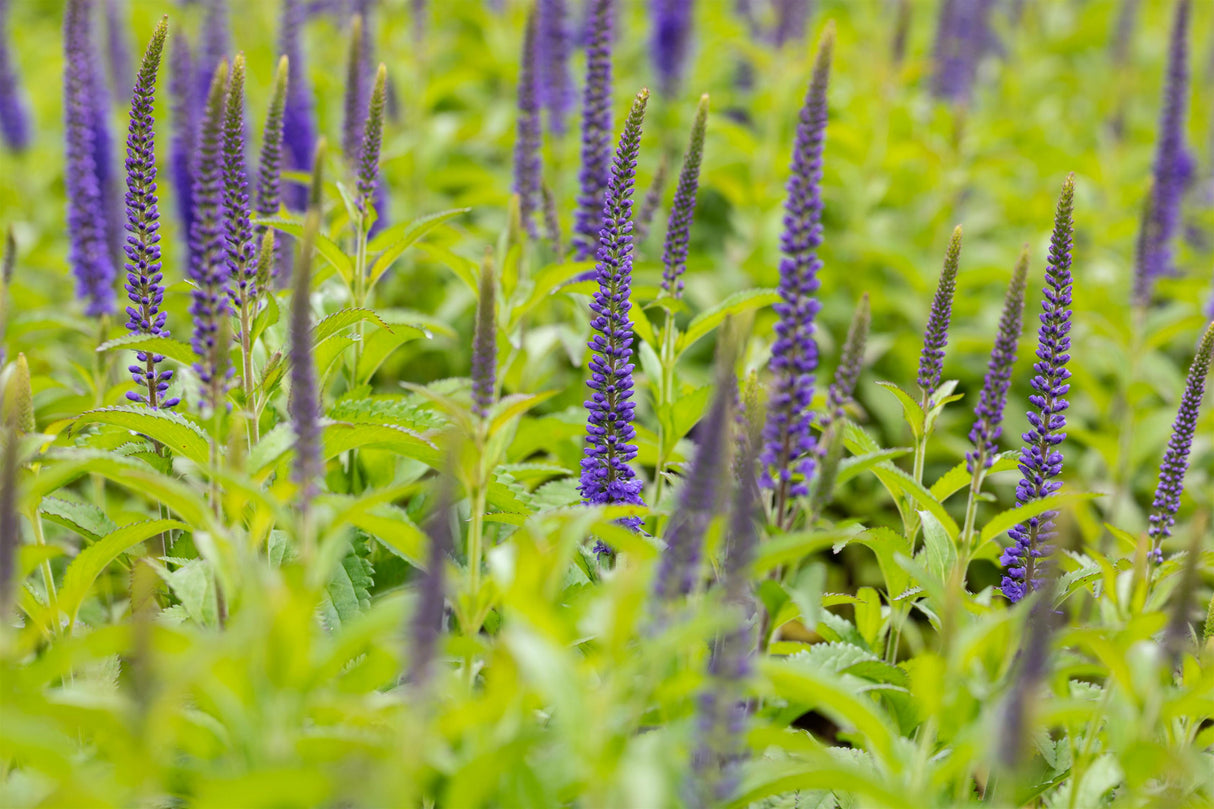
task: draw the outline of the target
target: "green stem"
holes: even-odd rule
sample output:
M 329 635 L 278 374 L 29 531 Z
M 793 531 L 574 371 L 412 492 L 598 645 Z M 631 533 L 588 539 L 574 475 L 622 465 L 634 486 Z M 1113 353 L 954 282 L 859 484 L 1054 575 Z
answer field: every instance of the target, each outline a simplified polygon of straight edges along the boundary
M 52 629 L 54 634 L 58 634 L 60 627 L 60 615 L 57 591 L 48 559 L 44 559 L 40 565 L 47 595 L 48 603 L 52 610 L 54 618 L 54 623 Z M 35 508 L 30 516 L 30 520 L 33 530 L 36 546 L 46 546 L 40 512 Z
M 241 306 L 240 315 L 240 338 L 242 362 L 242 383 L 246 409 L 251 411 L 253 407 L 254 395 L 254 386 L 252 360 L 251 329 L 252 321 L 249 301 L 244 301 Z M 250 446 L 255 445 L 259 440 L 259 420 L 255 417 L 250 419 L 248 424 Z M 220 399 L 217 395 L 212 400 L 218 408 Z
M 663 470 L 669 459 L 669 453 L 666 446 L 667 438 L 663 414 L 670 405 L 674 387 L 674 342 L 675 330 L 672 316 L 667 313 L 662 333 L 660 349 L 660 363 L 662 370 L 662 375 L 659 381 L 658 402 L 658 456 L 655 471 L 654 491 L 652 501 L 655 507 L 659 504 L 664 484 Z

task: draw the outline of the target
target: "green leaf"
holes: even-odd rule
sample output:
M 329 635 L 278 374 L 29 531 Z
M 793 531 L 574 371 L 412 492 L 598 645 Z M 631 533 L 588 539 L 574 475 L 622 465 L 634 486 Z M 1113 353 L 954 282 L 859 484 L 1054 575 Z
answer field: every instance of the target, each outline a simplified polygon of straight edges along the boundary
M 701 418 L 708 404 L 709 399 L 712 393 L 712 386 L 705 386 L 678 396 L 672 406 L 672 418 L 673 434 L 671 438 L 676 441 L 686 436 Z
M 924 536 L 924 547 L 929 569 L 943 581 L 948 581 L 958 558 L 954 542 L 936 516 L 929 511 L 922 510 L 918 512 L 921 519 Z
M 979 540 L 980 544 L 992 540 L 1012 527 L 1047 511 L 1058 510 L 1063 506 L 1071 503 L 1094 499 L 1103 496 L 1099 493 L 1081 492 L 1068 492 L 1053 495 L 1007 510 L 993 517 L 982 529 Z
M 405 509 L 389 504 L 381 504 L 371 509 L 351 515 L 349 522 L 380 542 L 393 553 L 418 568 L 426 568 L 427 550 L 429 541 L 425 533 L 409 517 Z
M 46 520 L 63 526 L 92 541 L 96 541 L 118 528 L 99 507 L 91 503 L 71 501 L 52 497 L 47 497 L 42 500 L 39 506 L 39 511 Z
M 496 433 L 511 420 L 525 413 L 529 410 L 554 396 L 558 391 L 553 390 L 530 395 L 516 394 L 504 398 L 495 404 L 491 411 L 490 433 Z
M 166 337 L 153 337 L 142 334 L 129 334 L 106 341 L 97 347 L 97 351 L 125 350 L 148 351 L 164 356 L 186 365 L 192 365 L 198 359 L 191 346 L 181 341 Z
M 967 467 L 967 461 L 962 461 L 939 478 L 930 490 L 933 496 L 942 503 L 958 491 L 970 485 L 973 477 Z M 999 455 L 985 474 L 988 475 L 1017 468 L 1017 460 L 1019 455 L 1018 451 L 1009 451 Z
M 392 330 L 377 313 L 369 309 L 361 308 L 346 308 L 327 316 L 317 323 L 312 330 L 313 341 L 314 345 L 318 344 L 351 326 L 364 321 L 369 321 L 383 329 L 390 331 Z
M 125 428 L 155 440 L 176 454 L 188 458 L 203 469 L 210 465 L 210 439 L 200 426 L 173 411 L 123 405 L 87 411 L 76 418 L 76 424 L 101 423 Z
M 327 584 L 321 598 L 320 610 L 322 619 L 329 630 L 336 630 L 370 608 L 370 589 L 373 585 L 373 567 L 367 558 L 368 550 L 365 538 L 359 537 L 353 541 Z
M 357 370 L 357 377 L 360 382 L 369 382 L 372 376 L 393 351 L 405 343 L 420 339 L 429 339 L 433 336 L 429 330 L 421 326 L 403 322 L 395 322 L 385 317 L 386 328 L 377 330 L 363 338 L 363 348 Z
M 323 427 L 323 456 L 327 460 L 352 449 L 364 447 L 376 447 L 390 450 L 398 454 L 419 460 L 432 466 L 440 462 L 441 454 L 437 448 L 425 438 L 402 427 L 392 425 L 358 424 L 338 422 L 330 422 Z
M 921 405 L 894 383 L 885 381 L 876 381 L 877 385 L 891 392 L 897 399 L 902 406 L 905 420 L 910 427 L 916 440 L 921 439 L 924 434 L 925 426 L 925 414 Z
M 201 626 L 215 626 L 218 614 L 216 592 L 209 562 L 202 559 L 195 559 L 172 571 L 160 570 L 161 575 L 185 610 L 190 619 Z
M 676 357 L 680 356 L 699 340 L 712 331 L 731 315 L 772 305 L 780 300 L 779 291 L 771 289 L 748 289 L 733 294 L 717 305 L 706 310 L 691 320 L 685 333 L 680 335 L 675 348 Z
M 567 282 L 593 269 L 596 263 L 592 261 L 577 261 L 548 265 L 540 269 L 530 280 L 530 290 L 524 300 L 513 308 L 510 315 L 507 331 L 512 331 L 520 320 L 543 301 L 558 293 Z
M 111 532 L 96 543 L 86 548 L 72 560 L 66 571 L 58 597 L 60 608 L 73 622 L 82 603 L 93 583 L 106 567 L 120 555 L 136 545 L 164 532 L 188 528 L 184 523 L 173 520 L 150 520 L 129 525 Z
M 354 269 L 353 262 L 335 242 L 324 234 L 317 232 L 314 236 L 314 244 L 319 254 L 331 265 L 337 270 L 347 285 L 351 285 L 353 281 Z M 299 239 L 303 233 L 303 222 L 282 218 L 253 219 L 254 224 L 264 225 Z
M 950 537 L 956 537 L 959 529 L 955 521 L 929 491 L 905 472 L 891 464 L 880 464 L 873 468 L 873 472 L 896 499 L 898 491 L 904 492 L 935 516 L 947 531 Z
M 398 238 L 376 258 L 370 269 L 370 286 L 374 285 L 404 251 L 434 229 L 449 220 L 464 213 L 468 212 L 471 208 L 457 208 L 443 211 L 421 217 L 406 223 Z
M 267 329 L 277 323 L 280 317 L 280 310 L 276 297 L 272 294 L 267 294 L 265 298 L 266 304 L 256 316 L 251 330 L 252 342 L 256 342 Z
M 850 457 L 841 461 L 836 479 L 836 486 L 841 484 L 878 465 L 895 459 L 911 453 L 913 449 L 900 447 L 880 450 Z

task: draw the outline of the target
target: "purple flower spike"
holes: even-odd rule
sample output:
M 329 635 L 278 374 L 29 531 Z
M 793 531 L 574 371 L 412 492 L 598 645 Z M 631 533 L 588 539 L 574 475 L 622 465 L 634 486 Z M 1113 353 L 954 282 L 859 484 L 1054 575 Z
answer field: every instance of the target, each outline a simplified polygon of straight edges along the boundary
M 156 77 L 168 28 L 167 18 L 163 18 L 156 28 L 143 59 L 133 91 L 125 166 L 127 173 L 126 211 L 128 236 L 125 248 L 127 279 L 125 287 L 131 304 L 126 310 L 129 317 L 127 328 L 135 333 L 167 338 L 170 333 L 164 327 L 167 313 L 160 311 L 164 293 L 162 282 L 154 136 L 154 96 Z M 164 356 L 140 350 L 137 354 L 140 365 L 131 365 L 129 369 L 136 384 L 146 392 L 127 392 L 127 399 L 145 404 L 153 409 L 174 407 L 179 398 L 165 398 L 173 372 L 156 370 Z
M 815 319 L 820 306 L 815 296 L 819 286 L 817 275 L 822 263 L 816 253 L 822 241 L 822 161 L 828 110 L 826 97 L 834 39 L 834 25 L 828 25 L 821 40 L 805 102 L 801 109 L 791 165 L 781 245 L 780 284 L 781 301 L 774 306 L 779 318 L 776 328 L 777 337 L 772 349 L 771 367 L 775 377 L 764 434 L 763 485 L 776 491 L 777 520 L 782 524 L 788 513 L 789 498 L 805 495 L 814 466 L 811 404 L 819 352 L 814 337 Z
M 570 71 L 571 36 L 566 0 L 540 0 L 538 8 L 539 19 L 538 28 L 538 64 L 542 66 L 538 71 L 538 93 L 543 106 L 547 112 L 548 129 L 552 135 L 559 137 L 566 132 L 566 119 L 574 104 L 575 89 Z
M 188 40 L 182 36 L 175 36 L 170 44 L 169 91 L 171 101 L 173 130 L 170 158 L 170 170 L 176 192 L 178 212 L 184 231 L 191 234 L 194 214 L 193 190 L 195 181 L 199 126 L 197 105 L 194 92 L 195 80 L 192 57 Z
M 648 234 L 658 210 L 663 201 L 669 167 L 669 162 L 665 154 L 662 154 L 646 194 L 634 219 L 634 238 L 638 244 L 644 241 Z
M 681 489 L 677 508 L 665 531 L 666 544 L 655 582 L 655 598 L 661 603 L 691 594 L 699 577 L 699 564 L 705 535 L 723 500 L 725 476 L 728 464 L 732 401 L 736 395 L 736 382 L 732 379 L 721 379 L 713 403 L 698 432 L 702 438 Z
M 495 276 L 491 258 L 487 256 L 482 264 L 478 287 L 478 293 L 471 373 L 472 383 L 473 413 L 485 419 L 494 402 L 496 386 L 496 347 Z
M 929 316 L 919 365 L 918 382 L 923 394 L 923 400 L 926 404 L 940 385 L 950 320 L 960 256 L 962 229 L 958 225 L 952 234 Z
M 588 41 L 586 45 L 587 72 L 583 96 L 581 164 L 579 175 L 580 190 L 575 218 L 573 240 L 574 258 L 579 261 L 587 260 L 597 244 L 608 174 L 612 125 L 611 106 L 612 78 L 612 60 L 611 56 L 614 0 L 589 0 L 587 25 Z
M 289 74 L 284 112 L 284 138 L 288 154 L 287 168 L 298 170 L 309 169 L 316 141 L 311 90 L 306 78 L 306 66 L 302 41 L 305 11 L 301 0 L 283 0 L 283 8 L 280 35 L 280 51 L 288 58 Z M 305 207 L 307 196 L 306 189 L 300 185 L 293 185 L 288 191 L 286 202 L 289 208 L 297 211 Z
M 634 101 L 619 142 L 608 183 L 602 217 L 596 274 L 600 286 L 591 304 L 593 335 L 588 345 L 592 352 L 588 385 L 594 392 L 585 405 L 589 413 L 580 487 L 582 499 L 589 504 L 643 504 L 640 494 L 642 486 L 630 464 L 636 456 L 633 401 L 632 324 L 629 315 L 633 255 L 632 232 L 632 209 L 636 167 L 648 90 L 642 90 Z M 632 516 L 620 522 L 636 531 L 642 520 Z M 595 550 L 607 552 L 601 542 Z
M 823 432 L 833 423 L 844 418 L 846 408 L 852 401 L 863 367 L 864 354 L 871 322 L 871 315 L 869 295 L 865 292 L 853 316 L 840 356 L 833 382 L 828 389 L 826 412 L 822 415 L 821 424 Z M 823 447 L 819 445 L 819 457 L 824 454 Z
M 785 44 L 804 41 L 806 29 L 811 11 L 810 0 L 772 0 L 775 12 L 775 21 L 771 31 L 770 40 L 776 48 L 782 48 Z
M 203 411 L 215 412 L 223 400 L 230 368 L 226 360 L 228 347 L 221 343 L 223 321 L 229 313 L 227 287 L 230 275 L 223 227 L 222 188 L 222 155 L 221 146 L 228 72 L 226 62 L 221 62 L 214 75 L 208 94 L 200 136 L 200 144 L 193 196 L 196 206 L 190 232 L 189 276 L 194 285 L 190 313 L 193 319 L 192 347 L 199 360 L 194 366 L 203 384 Z
M 0 0 L 0 135 L 8 148 L 14 151 L 22 151 L 28 146 L 31 135 L 28 106 L 14 63 L 9 51 L 8 22 L 8 0 Z
M 733 796 L 741 777 L 740 769 L 745 757 L 745 726 L 753 704 L 745 698 L 744 680 L 751 674 L 756 642 L 752 619 L 756 608 L 750 588 L 750 568 L 759 540 L 758 527 L 761 519 L 760 494 L 754 474 L 760 441 L 758 434 L 750 435 L 744 431 L 739 437 L 738 469 L 742 470 L 732 498 L 726 548 L 721 562 L 725 601 L 733 610 L 736 623 L 714 642 L 708 666 L 708 682 L 697 699 L 697 723 L 698 743 L 692 755 L 692 775 L 686 786 L 687 806 L 727 805 Z
M 367 67 L 367 45 L 368 33 L 364 31 L 364 19 L 356 14 L 351 20 L 343 126 L 343 151 L 348 165 L 354 165 L 360 155 L 364 123 L 369 101 L 369 71 Z
M 519 197 L 519 211 L 522 224 L 532 239 L 538 238 L 538 230 L 535 220 L 535 215 L 540 203 L 541 168 L 541 128 L 540 111 L 536 85 L 536 76 L 539 65 L 537 59 L 537 14 L 534 5 L 528 14 L 523 42 L 518 94 L 518 117 L 514 161 L 514 191 Z
M 300 505 L 305 512 L 316 494 L 323 471 L 321 415 L 322 411 L 312 344 L 312 329 L 310 300 L 313 246 L 320 223 L 319 210 L 313 205 L 306 216 L 303 233 L 299 243 L 300 249 L 292 274 L 292 293 L 288 327 L 289 339 L 290 389 L 288 409 L 296 440 L 296 450 L 292 478 L 300 487 Z
M 664 269 L 662 287 L 665 293 L 679 299 L 684 287 L 682 276 L 686 268 L 690 231 L 695 209 L 700 167 L 702 160 L 708 108 L 708 95 L 703 95 L 700 101 L 669 217 L 663 256 Z
M 690 48 L 693 11 L 693 0 L 654 0 L 653 20 L 654 24 L 652 48 L 661 92 L 667 98 L 673 98 L 676 94 L 685 72 Z
M 222 166 L 223 190 L 223 225 L 228 267 L 228 290 L 233 308 L 238 311 L 250 309 L 257 296 L 255 284 L 257 247 L 254 241 L 251 223 L 247 170 L 244 155 L 244 92 L 245 60 L 243 54 L 238 54 L 233 62 L 228 84 L 223 127 Z M 248 321 L 242 312 L 242 323 Z
M 1169 537 L 1178 511 L 1199 411 L 1214 350 L 1214 321 L 1206 329 L 1190 368 L 1170 439 L 1160 467 L 1158 483 L 1149 520 L 1148 534 L 1152 540 L 1151 560 L 1157 563 L 1164 561 L 1160 541 Z
M 1184 143 L 1184 135 L 1189 76 L 1187 43 L 1190 11 L 1190 0 L 1179 0 L 1176 8 L 1170 43 L 1166 84 L 1153 169 L 1152 187 L 1143 222 L 1133 288 L 1133 302 L 1140 307 L 1150 303 L 1155 283 L 1161 278 L 1173 274 L 1172 244 L 1181 224 L 1181 203 L 1191 165 Z
M 65 173 L 68 203 L 67 223 L 70 240 L 69 258 L 76 281 L 77 296 L 85 301 L 85 313 L 91 317 L 113 313 L 115 306 L 114 284 L 115 266 L 109 253 L 105 204 L 95 159 L 94 103 L 88 1 L 84 0 L 69 0 L 65 16 L 64 33 L 66 59 L 64 100 L 67 167 Z
M 381 203 L 377 192 L 381 187 L 379 176 L 379 166 L 383 133 L 386 84 L 386 67 L 381 63 L 377 71 L 365 123 L 359 161 L 357 181 L 357 207 L 366 216 L 371 205 L 377 206 Z
M 997 335 L 993 346 L 979 399 L 975 409 L 975 422 L 968 436 L 975 449 L 967 454 L 967 466 L 971 474 L 979 467 L 988 468 L 993 464 L 998 448 L 998 440 L 1002 433 L 1002 421 L 1022 327 L 1028 264 L 1028 246 L 1026 245 L 1018 261 L 1005 297 Z
M 1065 431 L 1069 372 L 1066 367 L 1069 358 L 1072 290 L 1071 260 L 1074 175 L 1065 181 L 1058 204 L 1048 258 L 1038 339 L 1037 357 L 1030 401 L 1034 408 L 1027 415 L 1031 429 L 1023 434 L 1019 466 L 1022 476 L 1017 488 L 1017 506 L 1052 496 L 1062 485 L 1057 479 L 1062 470 L 1063 458 L 1060 446 L 1066 436 Z M 1005 573 L 1001 583 L 1002 592 L 1012 602 L 1018 601 L 1045 581 L 1045 560 L 1053 551 L 1048 542 L 1052 536 L 1056 512 L 1047 511 L 1007 531 L 1014 543 L 1004 551 L 1000 561 Z
M 198 44 L 195 86 L 195 98 L 200 101 L 207 97 L 213 74 L 219 63 L 228 60 L 231 51 L 230 30 L 227 0 L 203 0 L 205 15 L 203 26 Z
M 943 0 L 935 41 L 935 69 L 932 81 L 932 90 L 936 97 L 956 103 L 965 104 L 970 100 L 979 62 L 984 54 L 994 43 L 989 19 L 995 0 Z
M 131 68 L 131 59 L 127 39 L 127 22 L 123 19 L 125 10 L 123 0 L 105 0 L 104 8 L 107 49 L 108 73 L 111 90 L 116 94 L 124 93 Z
M 447 468 L 440 478 L 435 499 L 436 505 L 424 528 L 429 540 L 426 566 L 419 581 L 417 605 L 410 621 L 410 664 L 404 680 L 419 689 L 425 688 L 435 674 L 439 643 L 442 636 L 446 594 L 445 565 L 456 544 L 458 536 L 454 529 L 453 516 L 456 458 L 450 457 L 447 462 Z
M 278 214 L 282 203 L 281 194 L 281 178 L 284 113 L 288 76 L 288 59 L 284 56 L 279 60 L 272 98 L 266 117 L 260 154 L 260 162 L 255 204 L 259 217 L 270 217 Z M 277 240 L 274 245 L 274 263 L 268 270 L 271 277 L 277 276 L 282 257 Z M 256 225 L 255 232 L 259 238 L 263 238 L 268 229 L 266 225 Z

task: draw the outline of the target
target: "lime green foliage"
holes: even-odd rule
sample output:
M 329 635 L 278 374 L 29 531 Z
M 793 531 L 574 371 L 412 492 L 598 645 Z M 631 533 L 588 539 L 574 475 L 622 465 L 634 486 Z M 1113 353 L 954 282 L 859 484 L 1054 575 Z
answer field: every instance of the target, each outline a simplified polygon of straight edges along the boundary
M 0 442 L 17 450 L 15 584 L 0 621 L 0 806 L 426 807 L 526 806 L 673 807 L 686 804 L 699 742 L 714 643 L 740 635 L 757 646 L 737 687 L 753 711 L 733 737 L 745 754 L 723 806 L 1200 806 L 1214 804 L 1214 604 L 1214 406 L 1201 408 L 1178 521 L 1161 566 L 1147 563 L 1146 513 L 1207 300 L 1214 214 L 1196 191 L 1185 205 L 1196 238 L 1178 245 L 1179 277 L 1160 281 L 1158 306 L 1134 316 L 1129 305 L 1134 243 L 1154 145 L 1170 3 L 1142 3 L 1129 61 L 1110 64 L 1116 0 L 1028 0 L 1019 23 L 994 15 L 1004 55 L 984 62 L 969 109 L 952 109 L 927 93 L 935 4 L 911 1 L 907 58 L 896 66 L 888 50 L 899 18 L 883 0 L 814 3 L 809 42 L 831 17 L 837 29 L 825 160 L 820 379 L 830 380 L 855 304 L 868 292 L 873 323 L 854 404 L 832 426 L 841 455 L 832 492 L 799 504 L 787 531 L 762 514 L 745 605 L 725 597 L 730 518 L 711 523 L 695 591 L 656 616 L 650 600 L 670 518 L 714 388 L 714 350 L 736 353 L 738 379 L 767 377 L 788 155 L 812 53 L 745 41 L 731 1 L 700 0 L 684 98 L 654 98 L 638 166 L 638 187 L 648 188 L 664 152 L 677 159 L 702 92 L 713 98 L 682 298 L 661 296 L 661 239 L 639 244 L 633 286 L 638 460 L 650 507 L 581 507 L 576 486 L 585 426 L 588 262 L 567 262 L 521 230 L 509 192 L 519 45 L 528 3 L 436 2 L 423 43 L 411 43 L 403 3 L 384 3 L 371 18 L 392 94 L 380 161 L 395 224 L 371 237 L 355 203 L 354 167 L 327 156 L 313 269 L 311 335 L 322 398 L 324 479 L 309 511 L 307 554 L 291 471 L 295 440 L 288 420 L 287 291 L 268 289 L 250 328 L 251 386 L 233 386 L 227 411 L 199 419 L 191 346 L 85 318 L 70 294 L 65 215 L 58 4 L 9 3 L 10 52 L 28 89 L 37 137 L 23 155 L 0 151 L 0 230 L 12 225 L 16 259 L 2 290 L 5 421 Z M 1014 371 L 1002 439 L 967 522 L 967 435 L 1008 280 L 1024 243 L 1029 243 L 1028 311 L 1036 312 L 1057 185 L 1075 171 L 1074 321 L 1065 485 L 1056 496 L 1015 509 L 1016 458 L 1032 373 L 1031 317 Z M 1047 509 L 1058 511 L 1057 581 L 1013 608 L 996 591 L 1006 529 Z M 912 384 L 942 250 L 958 222 L 967 233 L 939 395 L 925 408 Z M 232 2 L 235 43 L 246 55 L 249 120 L 262 121 L 274 80 L 276 1 Z M 320 14 L 307 24 L 307 58 L 322 134 L 340 128 L 345 23 Z M 473 413 L 469 375 L 479 267 L 488 252 L 495 270 L 496 397 L 487 415 Z M 647 2 L 618 2 L 614 127 L 650 74 Z M 170 172 L 161 171 L 165 306 L 177 337 L 188 333 L 190 294 Z M 124 400 L 124 362 L 136 348 L 165 355 L 182 408 L 154 413 Z M 577 191 L 578 133 L 544 144 L 544 176 L 567 234 Z M 186 4 L 130 3 L 131 40 L 143 41 L 167 8 L 171 37 L 198 31 L 198 9 Z M 442 627 L 429 679 L 410 680 L 419 649 L 412 625 L 442 580 Z M 1200 182 L 1209 183 L 1209 97 L 1195 60 L 1189 136 Z M 439 576 L 428 576 L 437 503 L 449 500 L 453 545 Z M 297 250 L 304 219 L 285 210 L 263 220 L 284 250 Z M 1193 3 L 1194 54 L 1208 50 L 1214 5 Z M 734 83 L 738 58 L 753 62 L 753 90 Z M 745 396 L 745 420 L 762 419 L 762 397 Z M 613 564 L 590 552 L 598 540 L 618 552 Z M 640 534 L 618 525 L 628 515 L 645 520 Z

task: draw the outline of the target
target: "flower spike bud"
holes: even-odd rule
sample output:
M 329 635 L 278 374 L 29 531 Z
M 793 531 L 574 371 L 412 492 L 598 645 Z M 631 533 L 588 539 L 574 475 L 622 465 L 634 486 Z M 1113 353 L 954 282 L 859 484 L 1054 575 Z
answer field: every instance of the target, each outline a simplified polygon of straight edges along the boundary
M 243 54 L 238 54 L 234 59 L 229 77 L 224 116 L 222 158 L 224 235 L 226 243 L 228 271 L 228 290 L 234 311 L 248 307 L 257 294 L 254 283 L 257 270 L 254 263 L 256 258 L 251 221 L 247 168 L 245 161 L 244 89 L 245 61 Z
M 172 114 L 172 136 L 170 152 L 170 169 L 176 196 L 178 214 L 186 235 L 191 232 L 194 210 L 193 190 L 195 179 L 199 126 L 193 59 L 188 39 L 183 36 L 174 36 L 170 44 L 168 87 Z
M 195 368 L 203 385 L 203 411 L 215 413 L 226 393 L 227 380 L 226 359 L 229 347 L 223 339 L 223 325 L 229 313 L 227 287 L 230 275 L 224 231 L 222 137 L 229 69 L 226 62 L 221 62 L 216 69 L 209 89 L 200 133 L 193 196 L 195 207 L 191 225 L 188 273 L 193 285 L 190 313 L 193 321 L 192 346 L 198 358 Z
M 539 205 L 541 178 L 541 130 L 540 107 L 536 82 L 539 65 L 537 46 L 537 8 L 533 5 L 528 13 L 523 42 L 518 92 L 518 118 L 514 157 L 514 176 L 513 189 L 520 201 L 520 216 L 529 236 L 533 239 L 538 238 L 538 230 L 535 220 L 535 213 Z
M 1014 270 L 1012 279 L 1006 292 L 997 335 L 993 346 L 979 399 L 975 409 L 975 422 L 968 436 L 975 448 L 967 455 L 967 466 L 972 475 L 978 467 L 985 469 L 993 465 L 998 446 L 998 440 L 1002 433 L 1002 420 L 1022 328 L 1029 255 L 1029 248 L 1026 244 Z
M 539 0 L 538 12 L 539 16 L 538 43 L 539 63 L 543 68 L 537 70 L 539 83 L 538 90 L 541 101 L 547 112 L 548 128 L 552 135 L 558 137 L 564 135 L 566 128 L 566 119 L 575 101 L 575 92 L 569 65 L 572 41 L 566 0 Z
M 296 450 L 292 478 L 298 484 L 301 509 L 306 512 L 318 491 L 318 482 L 324 472 L 321 445 L 321 421 L 322 411 L 312 344 L 312 321 L 310 300 L 313 250 L 320 223 L 318 210 L 313 206 L 307 213 L 292 278 L 292 292 L 288 328 L 289 342 L 290 388 L 288 410 L 296 441 Z
M 19 434 L 28 434 L 36 431 L 36 422 L 31 383 L 31 377 L 28 362 L 23 353 L 18 353 L 9 373 L 2 396 L 2 420 L 4 425 L 14 430 Z
M 633 393 L 632 326 L 629 314 L 633 256 L 632 213 L 636 166 L 648 91 L 643 89 L 635 98 L 620 139 L 607 185 L 595 272 L 600 286 L 591 303 L 593 335 L 588 345 L 592 353 L 588 386 L 594 392 L 585 405 L 589 413 L 580 487 L 583 502 L 595 505 L 616 504 L 643 505 L 640 493 L 642 485 L 630 463 L 636 458 Z M 620 522 L 634 530 L 639 529 L 641 520 L 633 516 Z M 609 551 L 601 542 L 595 547 L 600 554 Z
M 17 553 L 22 543 L 20 534 L 21 526 L 18 510 L 20 479 L 20 466 L 19 449 L 16 431 L 9 424 L 0 425 L 0 611 L 6 621 L 10 619 L 8 612 L 13 594 L 17 564 Z
M 64 35 L 66 57 L 64 98 L 65 112 L 66 158 L 65 176 L 68 204 L 67 223 L 70 240 L 69 259 L 76 282 L 76 295 L 85 301 L 85 313 L 93 317 L 112 313 L 115 308 L 115 265 L 111 258 L 108 241 L 107 199 L 100 173 L 106 168 L 97 164 L 97 139 L 105 132 L 96 128 L 95 98 L 93 84 L 93 62 L 88 0 L 69 0 L 65 14 Z
M 954 230 L 947 249 L 943 269 L 941 273 L 926 327 L 918 374 L 918 383 L 922 391 L 925 407 L 929 404 L 941 381 L 945 351 L 958 270 L 962 235 L 962 228 L 958 225 Z
M 821 261 L 816 253 L 822 241 L 822 163 L 828 114 L 827 93 L 834 42 L 834 26 L 828 23 L 820 42 L 811 80 L 799 118 L 790 171 L 781 246 L 779 301 L 775 306 L 778 318 L 771 362 L 775 380 L 764 431 L 765 446 L 761 456 L 764 486 L 775 491 L 776 521 L 782 525 L 791 517 L 791 499 L 808 494 L 808 481 L 813 474 L 815 442 L 811 428 L 814 376 L 818 363 L 818 350 L 814 335 L 816 314 L 821 306 L 816 296 Z
M 1056 213 L 1046 268 L 1046 287 L 1044 291 L 1032 388 L 1035 393 L 1029 398 L 1033 408 L 1027 415 L 1031 429 L 1023 434 L 1019 466 L 1022 476 L 1016 491 L 1018 506 L 1048 497 L 1060 489 L 1063 457 L 1060 447 L 1066 436 L 1065 432 L 1069 371 L 1066 366 L 1069 360 L 1072 288 L 1071 253 L 1073 237 L 1074 174 L 1064 182 Z M 1047 511 L 1007 531 L 1014 543 L 1004 551 L 1000 561 L 1005 573 L 1000 588 L 1010 601 L 1017 602 L 1029 592 L 1040 588 L 1047 575 L 1047 560 L 1054 550 L 1048 541 L 1052 538 L 1056 512 Z
M 685 156 L 669 218 L 663 256 L 664 269 L 662 287 L 664 292 L 676 298 L 680 298 L 684 286 L 682 276 L 686 268 L 691 225 L 694 217 L 700 170 L 702 160 L 709 98 L 706 94 L 701 97 L 692 129 L 688 149 Z
M 126 310 L 129 317 L 127 328 L 134 333 L 167 338 L 170 333 L 165 327 L 167 314 L 161 310 L 164 292 L 161 258 L 156 173 L 154 118 L 154 96 L 156 79 L 168 26 L 166 16 L 157 26 L 143 58 L 132 95 L 125 166 L 127 174 L 126 213 L 128 234 L 125 248 L 127 279 L 125 287 L 130 303 Z M 138 364 L 128 367 L 139 390 L 126 393 L 128 400 L 142 403 L 153 409 L 174 407 L 180 400 L 167 394 L 173 371 L 156 369 L 165 357 L 148 351 L 137 351 Z
M 366 116 L 360 154 L 357 181 L 358 198 L 357 202 L 360 211 L 365 217 L 376 200 L 376 191 L 380 184 L 379 167 L 383 131 L 386 79 L 386 67 L 381 63 L 377 71 L 370 99 L 368 112 Z
M 647 237 L 657 212 L 663 201 L 669 168 L 669 160 L 664 152 L 660 157 L 658 165 L 634 222 L 634 238 L 637 243 L 643 242 Z
M 1189 370 L 1170 439 L 1160 467 L 1157 487 L 1149 520 L 1148 534 L 1152 541 L 1151 560 L 1158 563 L 1163 561 L 1161 541 L 1169 537 L 1178 511 L 1200 407 L 1205 391 L 1205 386 L 1214 353 L 1214 321 L 1206 329 Z
M 563 262 L 565 258 L 564 247 L 560 222 L 556 199 L 551 187 L 546 183 L 541 183 L 541 195 L 542 207 L 546 236 L 549 241 L 558 263 Z
M 445 565 L 456 544 L 457 536 L 452 513 L 455 503 L 454 491 L 458 464 L 456 449 L 452 448 L 449 453 L 445 468 L 439 479 L 434 508 L 424 527 L 429 541 L 426 564 L 418 589 L 418 603 L 410 620 L 409 637 L 411 642 L 409 670 L 403 680 L 418 689 L 424 688 L 434 675 L 435 662 L 441 637 L 446 593 Z
M 590 258 L 597 244 L 609 171 L 612 123 L 611 108 L 612 80 L 612 30 L 614 22 L 614 0 L 590 0 L 587 22 L 586 71 L 582 110 L 580 189 L 573 233 L 574 259 L 581 261 Z
M 481 418 L 485 418 L 494 402 L 496 389 L 496 320 L 495 305 L 496 285 L 492 254 L 487 250 L 481 266 L 479 282 L 471 373 L 472 383 L 473 413 Z
M 364 21 L 361 15 L 356 14 L 351 20 L 343 124 L 343 151 L 348 165 L 353 165 L 361 155 L 361 148 L 365 116 L 369 101 L 369 90 L 367 83 L 366 54 L 364 50 Z
M 278 214 L 282 204 L 281 184 L 282 154 L 284 131 L 284 114 L 289 70 L 287 56 L 281 56 L 278 63 L 272 95 L 263 130 L 255 205 L 255 209 L 259 217 L 270 217 Z M 269 268 L 270 279 L 277 277 L 283 261 L 280 247 L 276 241 L 274 259 Z M 270 229 L 266 225 L 256 225 L 254 231 L 261 238 Z M 269 285 L 260 285 L 259 289 L 268 291 Z

